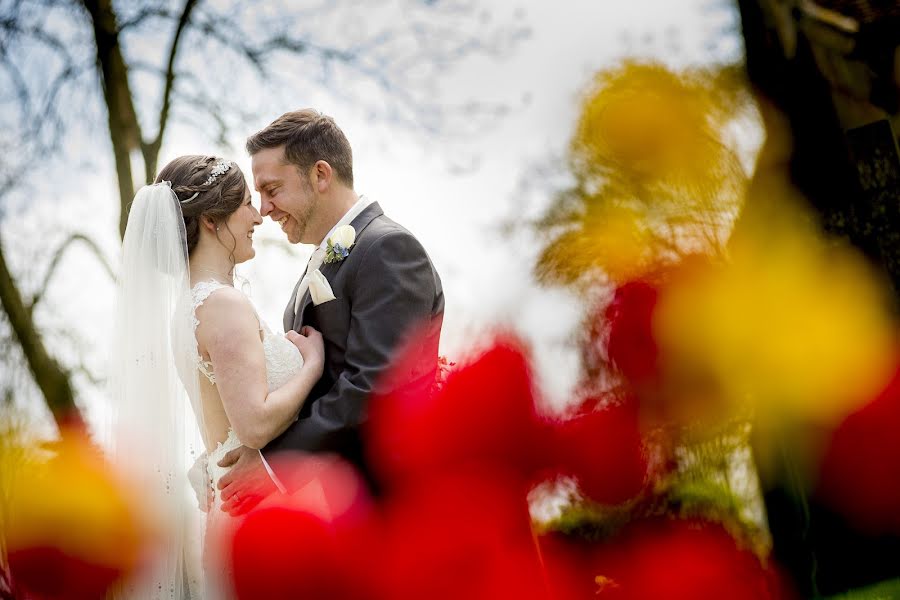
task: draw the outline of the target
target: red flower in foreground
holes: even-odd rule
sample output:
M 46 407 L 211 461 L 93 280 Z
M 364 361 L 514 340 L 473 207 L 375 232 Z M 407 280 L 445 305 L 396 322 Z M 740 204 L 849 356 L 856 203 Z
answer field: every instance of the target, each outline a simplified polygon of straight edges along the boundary
M 60 599 L 75 600 L 101 600 L 106 597 L 107 591 L 121 574 L 117 568 L 90 562 L 76 556 L 71 556 L 58 547 L 46 546 L 14 550 L 10 553 L 9 560 L 15 584 L 28 592 L 27 598 L 46 600 Z
M 297 598 L 299 594 L 308 599 L 368 598 L 367 561 L 373 545 L 371 507 L 364 493 L 364 483 L 349 465 L 333 457 L 279 458 L 289 463 L 279 468 L 279 473 L 288 473 L 289 488 L 298 490 L 288 496 L 277 495 L 269 498 L 247 514 L 237 526 L 231 540 L 231 554 L 235 592 L 240 600 L 253 600 L 263 598 L 270 600 Z
M 367 449 L 376 470 L 389 485 L 411 481 L 448 469 L 479 468 L 485 464 L 520 473 L 525 478 L 530 477 L 540 444 L 535 443 L 541 432 L 536 414 L 530 369 L 523 349 L 516 340 L 501 339 L 470 363 L 453 370 L 438 393 L 402 390 L 372 398 L 367 427 Z M 402 355 L 393 369 L 402 373 L 407 361 Z M 417 351 L 413 345 L 406 352 L 413 354 Z M 400 377 L 392 372 L 387 380 Z
M 733 538 L 719 525 L 697 521 L 657 519 L 633 524 L 601 547 L 593 556 L 591 575 L 597 590 L 597 597 L 615 600 L 644 600 L 652 598 L 665 598 L 669 600 L 758 600 L 786 598 L 774 569 L 763 564 L 754 553 L 738 546 Z
M 900 367 L 890 382 L 874 400 L 846 418 L 835 430 L 824 454 L 821 464 L 817 495 L 839 512 L 847 517 L 861 529 L 877 533 L 888 531 L 900 533 L 900 423 Z
M 613 365 L 634 385 L 655 379 L 658 374 L 658 347 L 652 331 L 652 319 L 658 296 L 657 288 L 646 282 L 637 280 L 626 283 L 616 289 L 613 299 L 604 312 L 603 318 L 609 323 L 609 335 L 607 345 L 608 356 Z
M 418 482 L 389 497 L 385 506 L 386 518 L 385 550 L 376 569 L 381 575 L 378 587 L 386 600 L 418 600 L 424 598 L 432 600 L 490 600 L 505 598 L 544 600 L 547 596 L 531 531 L 526 499 L 504 472 L 485 471 L 476 475 L 469 470 L 461 474 L 445 474 Z
M 605 504 L 616 504 L 632 498 L 641 491 L 646 477 L 647 467 L 639 426 L 637 403 L 634 399 L 621 403 L 597 408 L 597 398 L 588 398 L 571 418 L 555 424 L 551 430 L 551 447 L 549 453 L 552 461 L 551 470 L 557 474 L 569 476 L 576 479 L 582 492 L 593 501 Z
M 591 561 L 591 555 L 597 543 L 579 537 L 558 532 L 550 532 L 540 536 L 538 540 L 541 565 L 548 586 L 551 591 L 551 598 L 558 600 L 570 600 L 595 598 L 598 590 Z

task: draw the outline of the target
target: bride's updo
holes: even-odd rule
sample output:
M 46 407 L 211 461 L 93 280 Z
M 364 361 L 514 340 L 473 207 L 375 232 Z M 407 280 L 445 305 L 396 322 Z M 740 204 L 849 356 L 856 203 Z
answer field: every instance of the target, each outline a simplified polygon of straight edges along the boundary
M 206 184 L 217 164 L 224 159 L 215 156 L 193 155 L 186 155 L 175 158 L 163 167 L 156 179 L 156 184 L 165 181 L 170 182 L 173 191 L 181 204 L 186 233 L 188 253 L 192 252 L 199 241 L 200 217 L 205 215 L 217 225 L 224 225 L 227 229 L 226 219 L 242 205 L 247 191 L 247 185 L 241 170 L 234 164 L 224 173 L 217 176 L 213 182 Z

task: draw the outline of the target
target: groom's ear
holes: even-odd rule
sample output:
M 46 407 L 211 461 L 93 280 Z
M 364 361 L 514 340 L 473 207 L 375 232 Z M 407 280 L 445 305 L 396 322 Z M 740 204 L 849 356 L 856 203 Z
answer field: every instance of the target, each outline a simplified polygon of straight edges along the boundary
M 314 164 L 313 171 L 314 184 L 319 193 L 323 193 L 327 191 L 332 182 L 333 172 L 331 165 L 327 162 L 323 160 L 319 160 Z

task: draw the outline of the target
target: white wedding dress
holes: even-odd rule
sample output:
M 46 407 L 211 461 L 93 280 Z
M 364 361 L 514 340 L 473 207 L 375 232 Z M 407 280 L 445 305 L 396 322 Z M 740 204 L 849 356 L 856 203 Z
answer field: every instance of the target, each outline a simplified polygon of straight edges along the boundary
M 207 514 L 207 529 L 204 563 L 206 573 L 203 597 L 212 599 L 226 598 L 230 595 L 222 584 L 230 578 L 220 556 L 210 555 L 211 545 L 220 546 L 227 533 L 227 529 L 232 523 L 232 518 L 221 510 L 222 500 L 217 486 L 219 479 L 230 469 L 217 466 L 218 462 L 230 451 L 242 445 L 233 429 L 229 428 L 226 439 L 208 452 L 206 472 L 208 487 L 212 501 Z M 302 367 L 303 359 L 298 349 L 282 335 L 273 333 L 257 315 L 265 358 L 267 386 L 270 392 L 287 383 Z M 214 280 L 197 282 L 191 290 L 192 307 L 191 311 L 194 334 L 199 323 L 196 311 L 214 291 L 227 286 Z M 216 386 L 216 377 L 211 363 L 202 359 L 195 343 L 194 350 L 194 362 L 200 374 Z M 201 406 L 201 402 L 191 402 L 196 406 Z
M 229 561 L 221 560 L 225 544 L 211 543 L 210 535 L 228 530 L 229 516 L 220 509 L 222 501 L 215 489 L 225 470 L 215 464 L 229 450 L 241 445 L 231 428 L 219 398 L 211 365 L 201 360 L 196 339 L 197 309 L 223 285 L 209 280 L 191 286 L 187 240 L 181 202 L 167 181 L 140 188 L 131 205 L 122 245 L 108 374 L 109 422 L 101 431 L 115 464 L 140 498 L 140 508 L 153 527 L 152 541 L 142 556 L 142 565 L 110 593 L 118 600 L 224 600 L 229 596 L 212 591 L 208 583 L 228 583 L 231 579 L 221 573 Z M 265 355 L 266 380 L 270 391 L 283 385 L 302 367 L 303 359 L 295 346 L 260 323 L 260 335 Z M 187 488 L 190 480 L 201 499 L 212 498 L 205 517 Z M 200 458 L 185 476 L 191 459 L 201 447 L 210 455 L 205 465 Z

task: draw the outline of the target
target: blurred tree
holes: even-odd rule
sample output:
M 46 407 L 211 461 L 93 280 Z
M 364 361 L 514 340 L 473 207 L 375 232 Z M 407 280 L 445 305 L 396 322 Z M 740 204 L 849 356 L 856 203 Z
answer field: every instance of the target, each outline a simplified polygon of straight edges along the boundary
M 773 175 L 783 175 L 797 188 L 820 216 L 825 229 L 852 242 L 881 267 L 893 285 L 895 294 L 900 293 L 900 202 L 900 153 L 896 147 L 900 114 L 900 5 L 890 0 L 820 0 L 816 2 L 757 0 L 739 0 L 746 51 L 746 71 L 759 97 L 768 135 L 753 185 L 763 191 Z M 751 210 L 766 210 L 765 195 L 750 191 Z
M 581 111 L 566 161 L 573 183 L 558 193 L 545 213 L 532 224 L 546 242 L 535 269 L 540 281 L 588 288 L 613 284 L 650 274 L 691 254 L 719 255 L 742 202 L 746 175 L 726 132 L 729 125 L 753 108 L 736 68 L 694 69 L 676 73 L 660 65 L 634 62 L 598 72 L 582 98 Z
M 772 190 L 796 189 L 814 210 L 819 221 L 831 235 L 847 239 L 865 253 L 893 286 L 893 309 L 900 312 L 900 156 L 896 133 L 900 124 L 900 4 L 893 0 L 739 0 L 748 76 L 758 95 L 767 134 L 748 193 L 747 209 L 736 229 L 778 208 L 770 201 L 784 196 Z M 782 459 L 768 472 L 761 472 L 776 557 L 790 572 L 803 597 L 833 594 L 882 580 L 900 578 L 900 536 L 862 531 L 796 485 L 797 464 L 802 460 L 795 436 L 786 435 L 774 451 Z
M 556 194 L 546 212 L 531 224 L 544 242 L 534 269 L 543 283 L 569 286 L 581 292 L 588 310 L 579 340 L 584 372 L 578 394 L 592 393 L 601 398 L 600 411 L 619 404 L 637 407 L 651 467 L 646 494 L 623 506 L 575 508 L 562 516 L 562 528 L 585 529 L 592 535 L 606 536 L 623 522 L 662 515 L 689 516 L 723 522 L 732 534 L 764 557 L 769 543 L 749 447 L 749 425 L 744 414 L 711 415 L 721 392 L 712 380 L 689 374 L 679 379 L 673 367 L 662 373 L 652 323 L 659 288 L 685 259 L 702 256 L 704 264 L 724 262 L 731 227 L 741 208 L 748 177 L 739 158 L 739 148 L 730 132 L 737 122 L 754 117 L 755 109 L 740 69 L 734 65 L 676 71 L 657 63 L 628 61 L 597 73 L 584 93 L 566 164 L 571 181 Z
M 230 132 L 243 129 L 275 98 L 293 99 L 301 85 L 328 90 L 365 111 L 369 116 L 432 133 L 448 130 L 472 132 L 503 113 L 507 107 L 472 101 L 461 106 L 442 103 L 435 91 L 440 78 L 452 65 L 473 56 L 499 56 L 511 50 L 528 33 L 517 10 L 512 23 L 495 22 L 491 14 L 472 3 L 456 0 L 438 3 L 404 0 L 363 9 L 358 2 L 334 2 L 300 6 L 293 2 L 254 3 L 238 1 L 211 3 L 195 0 L 116 2 L 109 0 L 0 0 L 0 130 L 0 204 L 11 191 L 24 185 L 37 166 L 73 150 L 72 132 L 96 114 L 106 117 L 108 146 L 118 185 L 119 235 L 124 235 L 128 207 L 138 186 L 153 181 L 164 141 L 175 123 L 199 129 L 202 135 L 226 146 Z M 49 285 L 61 257 L 76 242 L 97 256 L 113 276 L 100 250 L 85 234 L 75 232 L 54 251 L 44 278 L 29 299 L 23 294 L 0 246 L 0 288 L 5 316 L 32 374 L 58 423 L 77 413 L 69 368 L 54 360 L 43 343 L 32 313 Z M 235 86 L 246 80 L 260 93 L 236 93 Z M 87 125 L 87 135 L 96 139 L 99 132 Z

